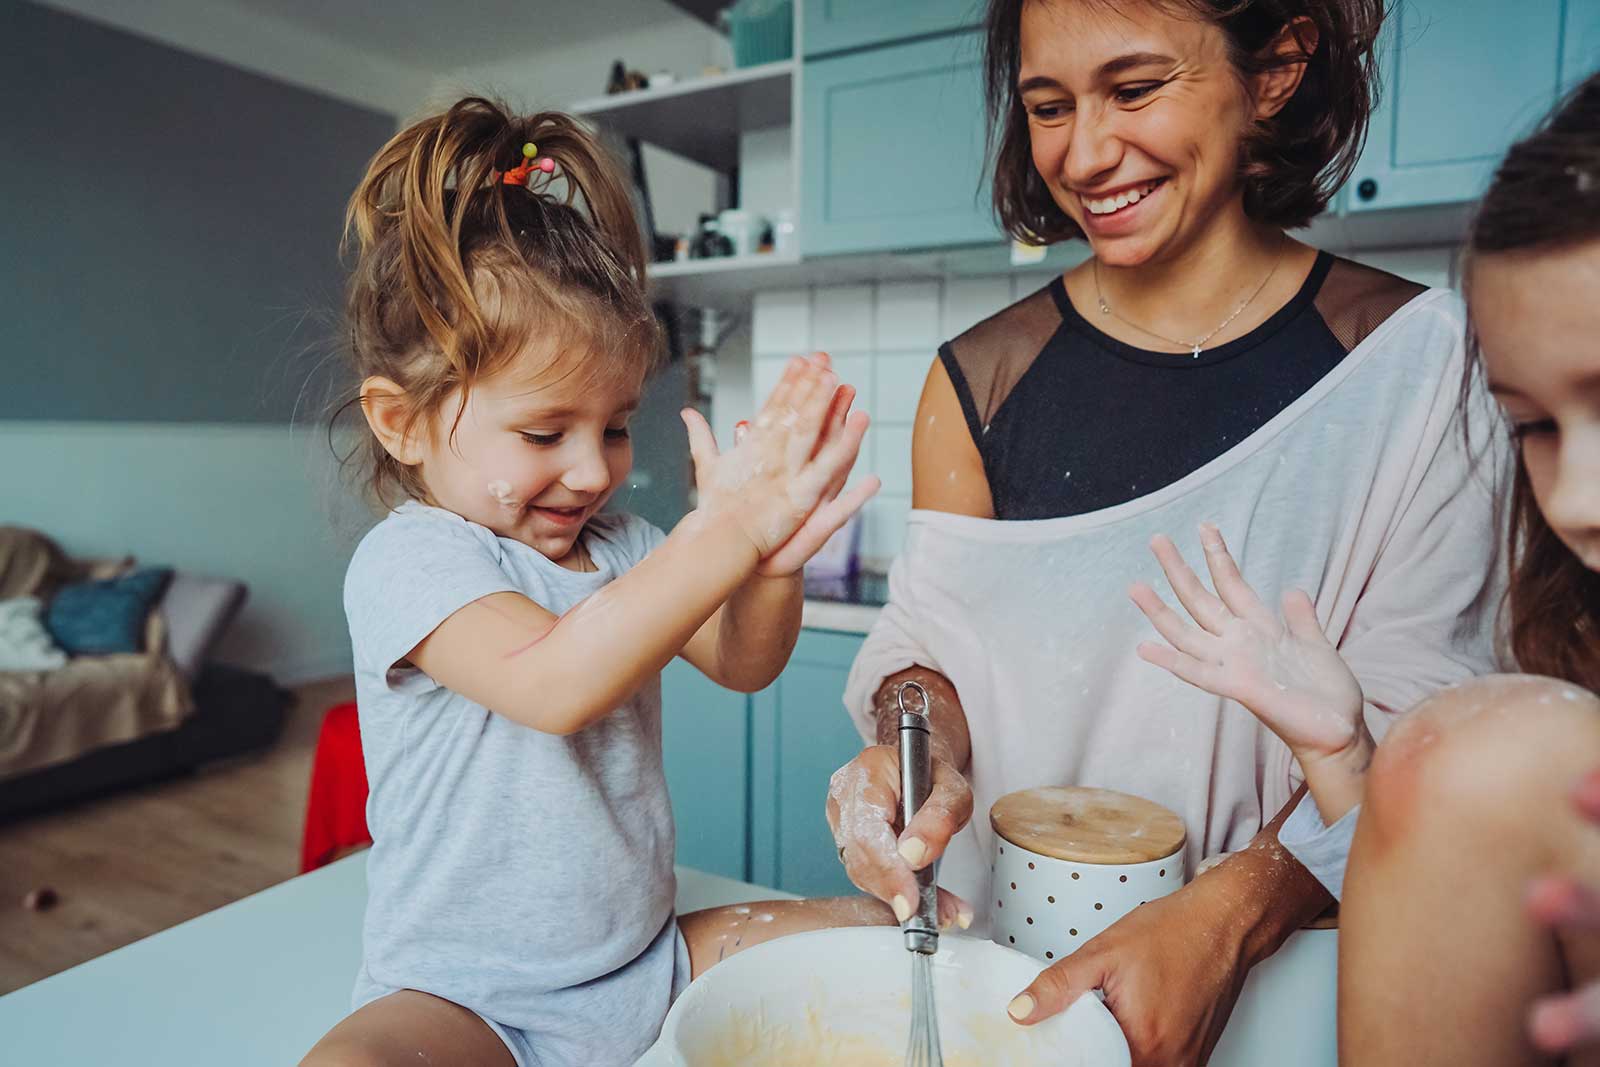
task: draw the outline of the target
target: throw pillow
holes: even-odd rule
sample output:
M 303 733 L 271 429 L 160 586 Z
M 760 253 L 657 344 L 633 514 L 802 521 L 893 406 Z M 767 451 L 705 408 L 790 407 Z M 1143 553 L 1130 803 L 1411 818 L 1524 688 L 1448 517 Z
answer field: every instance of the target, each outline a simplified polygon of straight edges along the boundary
M 71 584 L 59 588 L 49 603 L 45 618 L 47 628 L 58 644 L 70 655 L 86 655 L 139 652 L 143 650 L 143 635 L 148 614 L 161 595 L 172 575 L 170 567 L 142 568 L 112 579 Z
M 0 671 L 42 671 L 58 669 L 66 664 L 67 656 L 52 640 L 42 621 L 43 602 L 33 596 L 0 600 Z

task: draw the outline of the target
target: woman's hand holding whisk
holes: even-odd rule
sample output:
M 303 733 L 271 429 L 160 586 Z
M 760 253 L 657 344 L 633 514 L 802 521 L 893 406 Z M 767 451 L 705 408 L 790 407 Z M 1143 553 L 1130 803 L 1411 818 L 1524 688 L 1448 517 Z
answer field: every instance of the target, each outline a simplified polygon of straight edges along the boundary
M 918 891 L 915 873 L 939 859 L 951 838 L 972 817 L 973 801 L 970 787 L 959 771 L 940 753 L 936 743 L 932 763 L 932 789 L 909 826 L 898 833 L 901 779 L 898 750 L 892 745 L 869 746 L 831 777 L 826 814 L 847 873 L 854 885 L 889 904 L 901 923 L 914 912 Z M 969 927 L 975 914 L 969 904 L 941 888 L 939 892 L 939 925 Z

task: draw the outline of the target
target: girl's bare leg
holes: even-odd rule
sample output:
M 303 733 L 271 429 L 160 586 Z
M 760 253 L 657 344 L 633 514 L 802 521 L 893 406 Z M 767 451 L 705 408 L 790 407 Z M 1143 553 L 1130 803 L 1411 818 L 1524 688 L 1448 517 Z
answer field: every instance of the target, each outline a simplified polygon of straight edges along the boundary
M 372 1002 L 346 1017 L 318 1042 L 301 1062 L 301 1067 L 412 1067 L 423 1063 L 438 1067 L 514 1067 L 514 1059 L 504 1043 L 478 1016 L 455 1003 L 424 993 L 405 989 Z
M 873 898 L 864 896 L 768 901 L 706 909 L 678 916 L 679 927 L 689 948 L 693 976 L 698 977 L 718 962 L 753 946 L 790 934 L 842 927 L 897 925 L 893 913 L 887 905 Z
M 1600 700 L 1557 681 L 1520 676 L 1497 676 L 1444 691 L 1396 726 L 1380 747 L 1371 768 L 1342 900 L 1339 976 L 1339 1061 L 1355 1067 L 1448 1063 L 1455 1067 L 1511 1067 L 1554 1062 L 1536 1051 L 1528 1036 L 1528 1011 L 1536 996 L 1587 982 L 1600 973 L 1600 938 L 1582 934 L 1552 934 L 1529 919 L 1525 901 L 1529 881 L 1539 874 L 1566 873 L 1592 883 L 1600 881 L 1600 836 L 1574 812 L 1570 794 L 1582 775 L 1600 765 Z M 1600 1055 L 1591 1052 L 1570 1062 L 1600 1065 Z

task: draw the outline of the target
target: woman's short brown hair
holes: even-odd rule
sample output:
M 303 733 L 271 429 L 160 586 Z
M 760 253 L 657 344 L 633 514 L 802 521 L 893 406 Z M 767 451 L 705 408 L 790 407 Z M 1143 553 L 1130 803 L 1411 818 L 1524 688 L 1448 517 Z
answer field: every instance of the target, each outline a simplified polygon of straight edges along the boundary
M 1306 70 L 1295 95 L 1275 117 L 1259 123 L 1241 145 L 1240 173 L 1244 183 L 1244 207 L 1248 217 L 1284 229 L 1307 226 L 1348 178 L 1358 158 L 1377 93 L 1375 43 L 1385 12 L 1385 0 L 1144 0 L 1209 21 L 1225 33 L 1233 65 L 1241 77 L 1304 61 Z M 999 139 L 994 159 L 993 199 L 1002 227 L 1015 238 L 1038 245 L 1081 237 L 1082 231 L 1055 202 L 1033 163 L 1027 114 L 1016 91 L 1020 61 L 1020 22 L 1025 5 L 1047 0 L 989 0 L 984 73 L 991 145 Z M 1283 57 L 1268 55 L 1267 46 L 1291 21 L 1308 18 L 1319 37 L 1311 53 Z M 1048 0 L 1052 2 L 1102 3 L 1106 0 Z

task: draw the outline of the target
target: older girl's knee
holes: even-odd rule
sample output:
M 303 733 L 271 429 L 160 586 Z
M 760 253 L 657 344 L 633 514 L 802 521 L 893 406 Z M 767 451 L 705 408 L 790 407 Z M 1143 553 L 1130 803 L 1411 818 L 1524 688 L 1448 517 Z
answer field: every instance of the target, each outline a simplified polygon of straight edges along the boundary
M 1582 689 L 1554 679 L 1520 675 L 1496 675 L 1446 689 L 1427 700 L 1393 728 L 1378 749 L 1367 782 L 1365 808 L 1379 831 L 1386 835 L 1413 833 L 1425 825 L 1465 818 L 1474 826 L 1490 830 L 1533 796 L 1569 789 L 1583 771 L 1600 764 L 1600 699 Z

